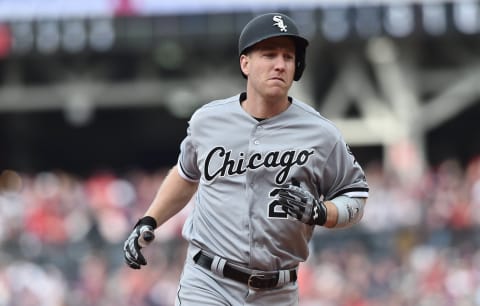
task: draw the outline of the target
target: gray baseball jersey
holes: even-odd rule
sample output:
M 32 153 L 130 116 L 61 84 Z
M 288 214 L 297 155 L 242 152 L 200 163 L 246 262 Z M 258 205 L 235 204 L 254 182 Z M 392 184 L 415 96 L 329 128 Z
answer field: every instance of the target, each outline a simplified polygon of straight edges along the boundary
M 184 226 L 183 236 L 193 244 L 235 262 L 241 263 L 253 269 L 274 270 L 292 268 L 308 257 L 308 242 L 311 238 L 314 227 L 288 217 L 270 194 L 273 189 L 289 182 L 294 178 L 301 182 L 301 186 L 316 196 L 328 200 L 340 195 L 368 197 L 368 187 L 363 171 L 351 153 L 338 130 L 327 120 L 311 107 L 295 99 L 291 99 L 291 104 L 287 110 L 271 118 L 259 121 L 243 110 L 240 101 L 246 97 L 243 93 L 223 100 L 214 101 L 203 106 L 194 113 L 190 120 L 186 138 L 182 141 L 178 164 L 179 173 L 185 179 L 199 182 L 194 208 Z

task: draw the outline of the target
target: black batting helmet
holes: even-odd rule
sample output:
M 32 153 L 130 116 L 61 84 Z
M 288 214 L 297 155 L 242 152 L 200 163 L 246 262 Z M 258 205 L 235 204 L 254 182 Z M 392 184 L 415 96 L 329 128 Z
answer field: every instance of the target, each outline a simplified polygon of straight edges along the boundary
M 305 68 L 305 58 L 306 48 L 308 45 L 308 40 L 300 35 L 298 28 L 294 21 L 289 17 L 280 13 L 268 13 L 254 18 L 244 27 L 240 35 L 238 44 L 239 56 L 246 53 L 250 47 L 266 39 L 274 37 L 285 36 L 294 38 L 296 47 L 296 67 L 294 76 L 294 80 L 298 81 L 301 77 Z M 242 71 L 242 75 L 245 77 Z

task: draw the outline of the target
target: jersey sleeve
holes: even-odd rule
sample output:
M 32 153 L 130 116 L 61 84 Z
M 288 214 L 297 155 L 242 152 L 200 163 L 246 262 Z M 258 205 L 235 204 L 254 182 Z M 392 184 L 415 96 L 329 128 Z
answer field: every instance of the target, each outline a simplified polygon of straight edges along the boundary
M 325 198 L 325 200 L 330 200 L 341 195 L 352 197 L 367 198 L 368 196 L 369 189 L 364 172 L 348 146 L 342 138 L 337 141 L 325 164 L 321 184 L 321 191 Z
M 191 125 L 187 129 L 187 135 L 181 143 L 180 148 L 180 153 L 178 159 L 177 165 L 178 171 L 181 177 L 189 181 L 198 182 L 201 174 L 198 168 L 197 163 L 197 151 L 192 133 Z

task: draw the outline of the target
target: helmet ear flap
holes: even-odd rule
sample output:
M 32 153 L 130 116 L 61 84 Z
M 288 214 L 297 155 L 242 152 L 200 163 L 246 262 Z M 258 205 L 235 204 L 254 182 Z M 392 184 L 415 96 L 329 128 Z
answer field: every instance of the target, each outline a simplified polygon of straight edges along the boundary
M 294 81 L 298 81 L 301 77 L 305 69 L 306 64 L 305 63 L 305 48 L 298 48 L 297 46 L 296 57 L 296 64 L 294 77 Z

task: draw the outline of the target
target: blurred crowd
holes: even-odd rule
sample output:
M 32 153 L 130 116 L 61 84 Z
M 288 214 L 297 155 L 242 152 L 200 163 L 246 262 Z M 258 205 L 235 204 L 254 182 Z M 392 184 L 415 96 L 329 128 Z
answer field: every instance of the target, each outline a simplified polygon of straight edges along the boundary
M 182 225 L 191 208 L 192 203 L 156 231 L 157 236 L 153 246 L 145 249 L 148 266 L 139 270 L 129 269 L 123 262 L 123 243 L 137 219 L 142 216 L 166 174 L 166 169 L 155 171 L 135 170 L 120 174 L 109 171 L 100 171 L 87 177 L 80 177 L 60 171 L 16 174 L 14 184 L 0 184 L 0 306 L 169 306 L 173 304 L 185 254 L 186 243 L 181 236 Z M 311 244 L 311 254 L 307 262 L 301 264 L 299 271 L 300 306 L 415 306 L 480 305 L 480 156 L 463 166 L 457 160 L 448 160 L 428 170 L 414 180 L 402 180 L 378 163 L 367 164 L 365 169 L 371 190 L 364 217 L 361 223 L 349 229 L 333 230 L 317 228 Z

